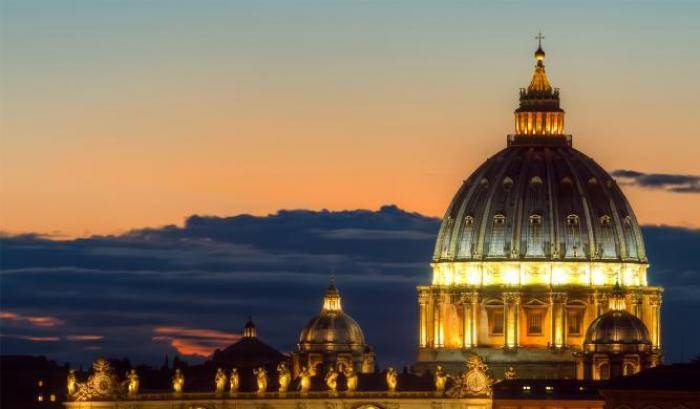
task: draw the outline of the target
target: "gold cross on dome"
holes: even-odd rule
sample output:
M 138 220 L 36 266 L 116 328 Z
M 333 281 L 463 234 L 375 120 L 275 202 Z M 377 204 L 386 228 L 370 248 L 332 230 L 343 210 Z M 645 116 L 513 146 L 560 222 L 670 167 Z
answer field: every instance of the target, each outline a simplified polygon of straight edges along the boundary
M 542 39 L 544 39 L 545 37 L 540 30 L 538 34 L 535 38 L 537 41 L 538 39 L 538 45 L 541 49 L 541 45 Z

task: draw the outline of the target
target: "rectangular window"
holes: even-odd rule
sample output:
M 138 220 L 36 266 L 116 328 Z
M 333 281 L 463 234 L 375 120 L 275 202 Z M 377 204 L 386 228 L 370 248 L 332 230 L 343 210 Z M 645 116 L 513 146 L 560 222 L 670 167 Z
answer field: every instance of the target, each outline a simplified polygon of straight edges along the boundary
M 490 335 L 503 335 L 503 329 L 504 317 L 502 309 L 492 309 L 490 312 Z
M 571 310 L 567 311 L 567 329 L 569 334 L 574 335 L 581 335 L 582 333 L 583 310 Z
M 528 325 L 527 327 L 528 331 L 528 335 L 542 335 L 543 331 L 542 325 L 543 319 L 543 313 L 540 311 L 530 311 L 527 316 L 528 320 Z

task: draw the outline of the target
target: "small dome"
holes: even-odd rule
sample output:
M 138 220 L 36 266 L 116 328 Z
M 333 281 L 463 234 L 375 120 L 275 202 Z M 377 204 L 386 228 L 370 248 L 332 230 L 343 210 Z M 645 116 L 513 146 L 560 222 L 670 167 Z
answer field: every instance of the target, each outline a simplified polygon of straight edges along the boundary
M 535 58 L 538 62 L 544 60 L 546 54 L 545 53 L 541 47 L 539 47 L 534 54 Z
M 299 342 L 301 346 L 320 345 L 355 346 L 362 346 L 365 342 L 363 333 L 358 323 L 352 318 L 342 311 L 341 300 L 339 292 L 335 286 L 333 281 L 328 289 L 324 298 L 323 307 L 319 315 L 313 317 L 301 331 Z
M 311 319 L 301 332 L 300 339 L 300 344 L 325 344 L 348 345 L 364 345 L 364 336 L 362 330 L 355 320 L 345 313 L 337 313 L 321 314 Z
M 596 318 L 590 325 L 586 334 L 584 344 L 592 344 L 596 345 L 607 344 L 651 344 L 648 331 L 643 322 L 638 318 L 626 311 L 620 310 L 612 310 Z

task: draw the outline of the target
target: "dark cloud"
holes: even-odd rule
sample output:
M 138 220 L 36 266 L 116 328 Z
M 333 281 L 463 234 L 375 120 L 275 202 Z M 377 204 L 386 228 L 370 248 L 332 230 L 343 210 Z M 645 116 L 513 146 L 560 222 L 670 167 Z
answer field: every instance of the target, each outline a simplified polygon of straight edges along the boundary
M 612 176 L 622 179 L 624 183 L 646 188 L 664 190 L 671 192 L 682 193 L 700 193 L 700 176 L 695 175 L 669 174 L 644 173 L 632 170 L 627 170 L 621 169 L 611 172 Z
M 0 245 L 2 318 L 0 332 L 3 353 L 43 353 L 57 359 L 85 363 L 99 354 L 158 364 L 166 353 L 172 355 L 179 350 L 198 353 L 223 345 L 238 336 L 249 313 L 253 314 L 261 337 L 284 352 L 294 350 L 300 329 L 319 309 L 322 295 L 332 272 L 336 275 L 347 311 L 362 325 L 369 342 L 375 346 L 380 363 L 400 366 L 412 361 L 417 340 L 415 286 L 430 282 L 430 260 L 439 220 L 387 206 L 377 211 L 281 211 L 270 216 L 190 217 L 184 226 L 134 230 L 120 236 L 101 236 L 72 240 L 50 240 L 38 235 L 4 236 Z M 700 330 L 687 325 L 684 317 L 700 315 L 700 263 L 695 255 L 700 247 L 700 231 L 669 227 L 644 227 L 651 264 L 650 282 L 665 286 L 664 331 L 670 359 L 699 352 Z

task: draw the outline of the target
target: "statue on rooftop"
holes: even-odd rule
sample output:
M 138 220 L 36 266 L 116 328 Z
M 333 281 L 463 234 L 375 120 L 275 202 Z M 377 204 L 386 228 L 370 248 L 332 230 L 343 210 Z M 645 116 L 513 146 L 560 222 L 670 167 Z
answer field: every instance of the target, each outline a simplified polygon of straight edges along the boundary
M 218 368 L 216 373 L 215 376 L 216 394 L 220 394 L 224 392 L 227 379 L 227 378 L 222 368 Z
M 343 365 L 342 371 L 346 379 L 347 383 L 347 392 L 353 392 L 357 389 L 358 381 L 358 377 L 354 370 L 353 365 Z
M 268 382 L 268 378 L 266 370 L 261 366 L 254 370 L 253 372 L 256 376 L 257 388 L 257 393 L 261 394 L 266 392 Z
M 278 378 L 279 388 L 279 392 L 283 393 L 287 391 L 291 380 L 291 373 L 289 369 L 286 364 L 283 362 L 277 366 Z
M 331 367 L 326 374 L 324 380 L 326 385 L 331 392 L 335 392 L 337 389 L 337 384 L 338 372 L 332 367 Z
M 70 369 L 67 378 L 67 393 L 69 397 L 75 394 L 77 389 L 77 378 L 75 374 L 75 369 Z
M 436 369 L 434 377 L 434 381 L 435 387 L 437 392 L 444 392 L 445 390 L 447 379 L 447 375 L 443 369 L 439 364 L 436 368 Z
M 390 393 L 391 392 L 395 392 L 397 388 L 398 380 L 397 374 L 394 368 L 390 366 L 387 370 L 386 377 L 387 387 Z
M 176 393 L 180 393 L 182 392 L 184 388 L 185 378 L 183 374 L 182 373 L 181 369 L 177 368 L 173 377 L 172 380 L 173 391 Z
M 303 366 L 299 374 L 299 389 L 301 393 L 305 393 L 309 391 L 311 386 L 311 380 L 312 374 L 308 366 Z
M 232 368 L 230 376 L 229 379 L 229 383 L 230 393 L 233 394 L 237 393 L 238 390 L 240 386 L 240 380 L 239 375 L 236 368 Z
M 511 365 L 510 364 L 505 372 L 505 379 L 507 380 L 511 380 L 516 378 L 516 373 L 514 367 Z
M 138 394 L 140 382 L 139 377 L 135 369 L 131 369 L 126 377 L 128 382 L 127 389 L 128 396 L 132 396 Z

